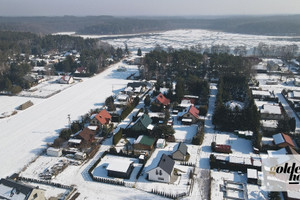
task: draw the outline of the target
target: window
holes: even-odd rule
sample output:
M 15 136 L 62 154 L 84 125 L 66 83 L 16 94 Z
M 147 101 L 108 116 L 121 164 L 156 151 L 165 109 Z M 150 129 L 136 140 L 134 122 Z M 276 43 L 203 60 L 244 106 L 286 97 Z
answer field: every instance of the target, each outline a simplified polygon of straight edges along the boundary
M 162 175 L 162 170 L 160 170 L 159 175 Z
M 39 196 L 38 195 L 36 192 L 33 196 L 34 200 L 35 199 Z
M 164 178 L 160 177 L 158 177 L 158 180 L 164 180 Z

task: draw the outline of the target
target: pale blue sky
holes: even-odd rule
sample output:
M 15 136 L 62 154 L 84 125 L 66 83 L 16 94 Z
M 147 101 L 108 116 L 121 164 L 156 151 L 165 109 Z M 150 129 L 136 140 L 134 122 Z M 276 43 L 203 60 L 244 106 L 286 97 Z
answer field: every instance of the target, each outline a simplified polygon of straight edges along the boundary
M 74 15 L 78 16 L 93 15 L 135 16 L 138 15 L 153 16 L 173 16 L 196 15 L 259 15 L 282 14 L 300 14 L 300 0 L 0 0 L 0 16 L 51 16 Z

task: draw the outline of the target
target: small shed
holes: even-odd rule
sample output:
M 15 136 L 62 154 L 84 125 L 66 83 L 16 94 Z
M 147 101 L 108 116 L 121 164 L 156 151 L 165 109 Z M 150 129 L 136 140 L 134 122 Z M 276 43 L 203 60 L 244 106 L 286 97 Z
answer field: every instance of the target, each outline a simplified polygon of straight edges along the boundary
M 226 145 L 216 144 L 215 148 L 215 152 L 222 153 L 231 153 L 231 146 L 230 145 Z
M 82 160 L 86 159 L 86 153 L 81 152 L 77 152 L 77 154 L 76 152 L 74 158 L 78 160 Z
M 161 138 L 157 140 L 156 147 L 159 148 L 164 148 L 166 143 L 165 141 L 166 140 Z
M 62 155 L 62 150 L 61 149 L 57 149 L 52 147 L 49 147 L 47 150 L 47 154 L 48 156 L 59 157 Z

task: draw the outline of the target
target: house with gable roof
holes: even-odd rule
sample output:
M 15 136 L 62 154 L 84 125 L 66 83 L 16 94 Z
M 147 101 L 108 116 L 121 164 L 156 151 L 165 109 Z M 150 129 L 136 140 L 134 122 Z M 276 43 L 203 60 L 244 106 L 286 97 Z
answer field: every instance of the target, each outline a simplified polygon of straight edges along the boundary
M 95 139 L 95 132 L 86 127 L 87 128 L 85 128 L 80 132 L 79 133 L 76 137 L 82 140 L 81 143 L 84 142 L 88 144 L 92 143 Z
M 130 127 L 131 131 L 143 133 L 147 132 L 147 131 L 152 129 L 154 127 L 151 125 L 152 121 L 148 114 L 143 114 L 142 116 L 138 118 L 134 124 Z
M 149 136 L 144 135 L 140 135 L 134 142 L 133 147 L 134 151 L 139 153 L 143 152 L 148 151 L 148 152 L 153 150 L 155 141 L 155 139 Z
M 295 145 L 293 141 L 290 136 L 287 135 L 283 133 L 279 133 L 274 135 L 273 134 L 273 138 L 275 145 L 276 145 L 282 148 L 285 147 L 289 146 L 293 148 L 295 147 Z
M 165 154 L 163 154 L 157 166 L 147 172 L 148 175 L 148 179 L 154 181 L 169 183 L 174 170 L 175 161 L 170 157 Z
M 192 105 L 190 106 L 182 111 L 183 112 L 178 113 L 179 120 L 180 118 L 182 122 L 182 123 L 187 124 L 192 124 L 197 123 L 199 118 L 198 113 L 199 115 L 199 110 L 195 107 Z
M 167 98 L 161 93 L 156 97 L 155 101 L 156 103 L 164 106 L 168 106 L 170 104 L 170 100 Z
M 104 126 L 106 126 L 111 123 L 112 116 L 105 110 L 101 110 L 98 114 L 94 114 L 89 118 L 91 118 L 90 123 L 91 126 L 98 126 L 100 131 L 102 130 Z
M 7 179 L 1 179 L 0 182 L 0 199 L 20 199 L 29 200 L 33 199 L 38 200 L 45 200 L 45 191 L 37 187 L 33 187 L 25 184 L 18 181 L 15 181 L 11 179 L 5 178 Z
M 187 155 L 188 155 L 188 151 L 187 150 L 188 148 L 186 144 L 184 143 L 180 142 L 177 147 L 177 149 L 173 152 L 172 157 L 175 160 L 180 160 L 184 161 L 185 160 Z

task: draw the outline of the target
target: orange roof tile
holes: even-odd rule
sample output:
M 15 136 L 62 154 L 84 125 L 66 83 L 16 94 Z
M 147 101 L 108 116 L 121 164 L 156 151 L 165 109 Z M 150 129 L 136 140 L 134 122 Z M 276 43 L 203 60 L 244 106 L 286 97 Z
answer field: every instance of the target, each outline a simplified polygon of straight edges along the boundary
M 161 92 L 157 97 L 156 99 L 162 104 L 166 106 L 170 104 L 170 100 L 165 97 Z
M 283 133 L 281 133 L 283 138 L 284 138 L 285 142 L 287 143 L 293 147 L 295 147 L 295 145 L 290 136 L 287 135 Z
M 199 110 L 193 106 L 190 106 L 189 113 L 193 115 L 194 117 L 198 118 Z
M 108 124 L 112 117 L 111 116 L 106 110 L 101 110 L 95 117 L 100 123 L 102 125 Z

